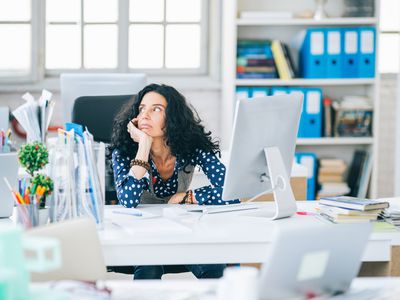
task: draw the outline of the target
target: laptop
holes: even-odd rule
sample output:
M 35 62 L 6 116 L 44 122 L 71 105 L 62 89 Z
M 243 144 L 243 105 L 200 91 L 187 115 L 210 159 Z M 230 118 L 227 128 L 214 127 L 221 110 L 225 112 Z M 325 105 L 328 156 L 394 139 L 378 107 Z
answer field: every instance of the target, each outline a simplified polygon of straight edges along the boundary
M 358 274 L 361 264 L 361 260 L 372 229 L 371 223 L 363 223 L 359 224 L 322 224 L 318 228 L 313 227 L 280 231 L 276 234 L 274 244 L 268 260 L 263 265 L 260 276 L 259 289 L 261 299 L 284 299 L 296 296 L 326 295 L 335 295 L 343 293 L 348 290 L 353 279 Z
M 0 218 L 7 218 L 11 216 L 13 211 L 14 204 L 14 200 L 12 195 L 3 178 L 6 177 L 14 189 L 17 187 L 18 179 L 18 160 L 16 152 L 11 152 L 9 153 L 0 153 L 0 214 Z
M 54 280 L 74 280 L 95 281 L 99 279 L 104 279 L 106 275 L 106 269 L 103 254 L 95 223 L 90 218 L 77 218 L 40 227 L 36 227 L 25 232 L 25 236 L 30 237 L 46 237 L 55 238 L 60 241 L 62 266 L 58 269 L 44 273 L 31 272 L 31 280 L 35 282 Z

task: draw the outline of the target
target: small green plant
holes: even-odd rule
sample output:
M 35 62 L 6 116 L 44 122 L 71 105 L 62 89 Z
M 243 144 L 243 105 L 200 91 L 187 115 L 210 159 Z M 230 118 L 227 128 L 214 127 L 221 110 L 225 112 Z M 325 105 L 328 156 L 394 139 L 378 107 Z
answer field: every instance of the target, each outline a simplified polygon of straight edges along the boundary
M 32 143 L 23 145 L 20 149 L 18 153 L 18 158 L 21 165 L 27 172 L 31 177 L 30 183 L 30 187 L 31 193 L 38 193 L 40 197 L 40 208 L 45 207 L 46 203 L 46 197 L 52 193 L 54 187 L 53 180 L 48 176 L 43 174 L 35 173 L 43 168 L 48 162 L 48 151 L 46 147 L 43 143 L 39 142 L 34 142 Z
M 35 172 L 43 168 L 48 162 L 48 152 L 46 147 L 40 142 L 35 142 L 31 144 L 26 144 L 21 147 L 18 153 L 18 158 L 20 163 L 31 176 L 34 177 L 34 172 Z

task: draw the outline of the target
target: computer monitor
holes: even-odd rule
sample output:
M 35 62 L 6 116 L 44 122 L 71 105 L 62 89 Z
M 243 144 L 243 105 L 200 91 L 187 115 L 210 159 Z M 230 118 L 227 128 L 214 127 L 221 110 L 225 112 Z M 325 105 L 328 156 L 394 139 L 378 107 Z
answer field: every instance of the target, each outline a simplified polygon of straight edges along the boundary
M 95 96 L 118 95 L 131 95 L 136 94 L 145 87 L 147 82 L 145 74 L 137 73 L 89 73 L 85 74 L 77 73 L 65 73 L 60 75 L 60 83 L 61 99 L 63 110 L 63 116 L 64 122 L 71 122 L 71 115 L 74 102 L 78 97 L 85 96 Z
M 268 192 L 273 192 L 275 200 L 275 209 L 268 218 L 275 219 L 289 216 L 296 212 L 296 205 L 290 185 L 289 177 L 295 150 L 296 141 L 303 100 L 303 96 L 299 93 L 280 95 L 238 100 L 237 102 L 228 164 L 223 193 L 223 200 L 239 198 L 259 196 Z

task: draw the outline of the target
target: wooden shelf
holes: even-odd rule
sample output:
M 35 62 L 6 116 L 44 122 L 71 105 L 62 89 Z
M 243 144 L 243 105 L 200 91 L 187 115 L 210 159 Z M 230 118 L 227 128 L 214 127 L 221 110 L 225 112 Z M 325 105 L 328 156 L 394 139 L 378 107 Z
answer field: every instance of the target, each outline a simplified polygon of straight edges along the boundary
M 372 137 L 333 137 L 331 138 L 301 138 L 297 139 L 296 145 L 300 146 L 303 145 L 308 145 L 312 146 L 321 145 L 330 145 L 334 146 L 337 145 L 372 145 L 374 141 Z
M 265 26 L 263 25 L 272 26 L 274 25 L 279 26 L 300 26 L 298 25 L 313 26 L 338 25 L 343 26 L 347 25 L 351 26 L 364 25 L 377 25 L 377 18 L 363 18 L 329 18 L 321 20 L 307 19 L 261 19 L 256 18 L 252 19 L 249 18 L 243 19 L 240 18 L 235 21 L 238 26 Z
M 357 78 L 353 79 L 294 79 L 290 80 L 270 79 L 236 79 L 236 85 L 239 86 L 338 86 L 361 85 L 371 85 L 375 84 L 375 78 Z

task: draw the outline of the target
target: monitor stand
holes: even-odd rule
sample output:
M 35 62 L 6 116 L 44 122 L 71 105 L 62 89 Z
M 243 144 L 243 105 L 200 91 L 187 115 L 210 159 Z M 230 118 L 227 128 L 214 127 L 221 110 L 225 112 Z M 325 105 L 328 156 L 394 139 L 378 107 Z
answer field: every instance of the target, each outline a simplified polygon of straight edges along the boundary
M 266 213 L 263 209 L 259 210 L 263 217 L 273 220 L 289 217 L 293 215 L 297 211 L 297 207 L 295 199 L 291 187 L 289 178 L 286 172 L 282 157 L 278 147 L 269 147 L 264 149 L 264 151 L 268 169 L 269 179 L 271 183 L 274 200 L 274 211 L 268 211 L 266 216 L 265 213 Z M 266 193 L 271 192 L 269 189 Z

